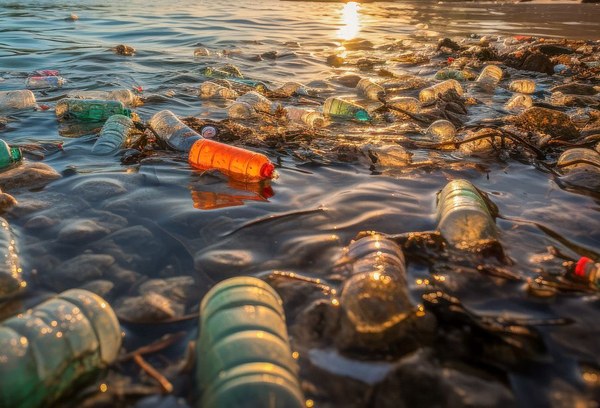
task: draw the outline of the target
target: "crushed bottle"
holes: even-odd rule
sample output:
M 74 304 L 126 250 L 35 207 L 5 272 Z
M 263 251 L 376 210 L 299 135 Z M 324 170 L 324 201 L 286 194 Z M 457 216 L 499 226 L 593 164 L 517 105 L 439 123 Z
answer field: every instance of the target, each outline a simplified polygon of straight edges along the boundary
M 525 109 L 529 108 L 533 106 L 533 100 L 530 95 L 521 94 L 513 95 L 505 105 L 506 108 L 510 110 Z
M 148 122 L 149 127 L 153 129 L 161 140 L 167 143 L 167 145 L 173 149 L 180 151 L 187 152 L 191 149 L 195 142 L 203 138 L 202 136 L 186 125 L 174 114 L 168 110 L 164 110 L 155 114 Z
M 356 87 L 358 95 L 374 101 L 380 101 L 384 98 L 386 94 L 385 89 L 368 78 L 363 78 L 357 83 Z
M 75 119 L 80 121 L 99 122 L 106 121 L 111 115 L 122 115 L 130 117 L 132 114 L 130 110 L 125 108 L 122 102 L 106 100 L 82 99 L 75 99 L 67 98 L 59 101 L 56 105 L 55 112 L 59 119 Z
M 255 91 L 250 91 L 236 99 L 236 103 L 245 103 L 249 105 L 254 111 L 272 114 L 280 107 L 280 104 L 273 102 L 259 93 Z
M 397 97 L 387 101 L 387 105 L 396 108 L 403 110 L 410 113 L 417 113 L 421 110 L 421 105 L 419 101 L 415 98 L 411 97 Z
M 346 100 L 336 97 L 330 97 L 325 100 L 323 107 L 323 114 L 335 118 L 354 119 L 360 121 L 367 121 L 371 120 L 369 113 L 361 106 Z
M 64 78 L 57 76 L 32 76 L 27 78 L 26 83 L 27 88 L 34 89 L 45 89 L 49 88 L 51 89 L 60 88 L 67 82 Z
M 305 404 L 298 378 L 298 369 L 290 348 L 281 299 L 271 287 L 260 279 L 249 277 L 237 277 L 228 279 L 214 286 L 204 297 L 200 306 L 200 334 L 197 344 L 196 380 L 201 394 L 197 407 L 209 408 L 243 406 L 247 407 L 304 408 Z
M 296 107 L 287 107 L 285 108 L 287 116 L 291 121 L 304 124 L 310 127 L 324 127 L 326 123 L 324 117 L 318 112 L 312 110 L 308 110 Z
M 0 91 L 0 110 L 11 109 L 20 109 L 35 108 L 37 104 L 35 96 L 32 91 L 28 90 L 17 90 L 13 91 Z
M 424 89 L 420 91 L 419 96 L 419 100 L 425 103 L 433 101 L 440 95 L 442 95 L 451 90 L 455 90 L 457 94 L 462 96 L 464 92 L 459 82 L 453 79 L 450 79 L 434 85 Z
M 503 74 L 502 69 L 495 65 L 489 65 L 485 66 L 476 80 L 476 83 L 479 88 L 487 92 L 493 92 L 502 78 Z
M 590 283 L 596 287 L 600 289 L 600 263 L 595 263 L 592 259 L 585 257 L 581 257 L 576 264 L 573 273 L 577 278 L 582 279 Z
M 496 241 L 497 237 L 496 227 L 486 201 L 473 184 L 466 180 L 459 179 L 449 182 L 438 195 L 437 209 L 438 229 L 446 241 L 451 245 L 460 249 L 467 249 L 476 247 L 482 243 Z
M 4 140 L 0 139 L 0 169 L 3 169 L 21 161 L 23 157 L 21 149 L 18 147 L 10 147 Z
M 85 384 L 95 374 L 115 361 L 121 344 L 121 333 L 118 321 L 111 307 L 102 298 L 86 290 L 74 289 L 65 292 L 23 313 L 11 318 L 0 324 L 0 406 L 30 408 L 49 406 L 67 392 Z
M 110 154 L 115 152 L 121 148 L 127 143 L 130 133 L 134 127 L 134 123 L 129 117 L 122 115 L 113 115 L 105 122 L 95 143 L 92 149 L 92 153 L 100 155 Z
M 519 93 L 526 94 L 531 94 L 535 92 L 536 85 L 534 81 L 527 79 L 523 79 L 519 80 L 515 80 L 510 82 L 509 86 L 509 90 Z
M 127 107 L 133 107 L 140 106 L 142 103 L 140 98 L 130 90 L 126 89 L 116 89 L 118 90 L 106 91 L 98 91 L 94 90 L 90 91 L 84 91 L 78 90 L 67 93 L 67 98 L 78 99 L 92 99 L 101 100 L 118 101 Z
M 199 90 L 199 94 L 201 98 L 206 99 L 216 98 L 227 99 L 235 99 L 239 97 L 238 93 L 232 89 L 220 85 L 210 81 L 206 81 L 201 84 Z
M 435 75 L 435 80 L 444 80 L 453 79 L 462 82 L 466 81 L 474 78 L 471 72 L 455 69 L 450 68 L 446 68 L 438 71 Z
M 15 238 L 10 226 L 4 218 L 0 217 L 0 294 L 0 301 L 17 293 L 21 290 L 26 287 L 26 282 L 23 280 L 21 267 Z
M 303 84 L 296 82 L 285 82 L 281 87 L 277 88 L 275 92 L 280 95 L 285 97 L 298 96 L 304 96 L 309 95 L 309 91 Z
M 558 159 L 557 166 L 564 174 L 585 172 L 600 175 L 600 154 L 594 150 L 583 148 L 572 148 L 562 153 Z
M 434 122 L 426 129 L 425 134 L 430 137 L 430 140 L 434 142 L 440 143 L 453 141 L 456 135 L 456 128 L 451 122 L 441 119 Z

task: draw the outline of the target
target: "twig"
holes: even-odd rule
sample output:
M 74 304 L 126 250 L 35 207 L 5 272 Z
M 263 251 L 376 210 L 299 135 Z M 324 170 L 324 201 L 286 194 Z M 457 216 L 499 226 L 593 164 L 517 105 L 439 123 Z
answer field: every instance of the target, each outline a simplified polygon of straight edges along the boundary
M 134 360 L 140 367 L 143 371 L 158 382 L 160 386 L 163 393 L 167 394 L 173 392 L 173 385 L 161 374 L 157 370 L 144 360 L 140 354 L 134 354 Z

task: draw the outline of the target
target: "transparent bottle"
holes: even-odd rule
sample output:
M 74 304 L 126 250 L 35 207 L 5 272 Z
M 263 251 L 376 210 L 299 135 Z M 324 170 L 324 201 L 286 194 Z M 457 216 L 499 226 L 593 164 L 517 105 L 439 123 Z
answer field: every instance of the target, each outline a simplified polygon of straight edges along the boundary
M 23 313 L 9 319 L 0 324 L 0 406 L 28 408 L 48 406 L 67 392 L 90 381 L 99 371 L 115 361 L 121 344 L 121 333 L 118 321 L 111 307 L 102 298 L 86 290 L 74 289 L 65 292 Z
M 321 113 L 312 110 L 308 110 L 296 107 L 285 107 L 287 116 L 290 120 L 295 122 L 304 124 L 310 127 L 324 127 L 326 123 L 324 118 Z
M 235 180 L 246 182 L 256 182 L 267 179 L 271 179 L 275 176 L 274 166 L 266 156 L 259 153 L 207 139 L 199 139 L 193 145 L 189 153 L 188 160 L 192 167 L 202 170 L 217 170 L 230 177 Z
M 233 84 L 239 84 L 253 89 L 260 93 L 265 93 L 268 89 L 267 85 L 263 82 L 261 81 L 239 78 L 231 77 L 226 79 Z
M 453 79 L 450 79 L 434 85 L 424 89 L 420 91 L 419 96 L 419 100 L 422 102 L 430 102 L 435 100 L 439 96 L 437 95 L 442 95 L 451 90 L 455 90 L 458 95 L 463 95 L 463 91 L 462 87 L 459 82 Z
M 336 118 L 353 119 L 360 121 L 369 121 L 371 118 L 368 112 L 361 106 L 346 100 L 336 97 L 330 97 L 325 100 L 323 107 L 323 115 Z
M 526 109 L 533 106 L 533 100 L 530 95 L 520 94 L 516 94 L 511 97 L 509 101 L 505 105 L 505 107 L 510 110 Z
M 56 115 L 60 118 L 76 119 L 80 121 L 99 122 L 107 120 L 111 115 L 122 115 L 131 117 L 131 111 L 125 108 L 122 102 L 106 100 L 82 99 L 74 99 L 68 98 L 58 101 L 55 108 Z
M 438 229 L 446 241 L 451 245 L 461 249 L 467 249 L 476 247 L 482 243 L 496 240 L 497 234 L 495 223 L 485 200 L 476 188 L 468 180 L 453 180 L 446 185 L 438 195 L 437 211 Z
M 35 96 L 32 91 L 28 90 L 17 90 L 13 91 L 0 91 L 0 110 L 11 109 L 20 109 L 35 108 L 37 104 Z
M 562 153 L 559 158 L 556 166 L 565 174 L 579 172 L 590 172 L 600 174 L 600 154 L 594 150 L 585 148 L 572 148 Z
M 27 78 L 26 82 L 26 86 L 31 89 L 61 88 L 66 82 L 66 80 L 59 76 L 32 76 Z
M 207 77 L 220 78 L 243 78 L 243 76 L 239 70 L 228 69 L 224 68 L 219 69 L 212 67 L 206 67 L 202 72 L 203 75 Z
M 303 84 L 296 82 L 285 82 L 281 87 L 277 88 L 275 92 L 283 96 L 287 96 L 288 97 L 296 95 L 309 95 L 309 91 Z
M 476 82 L 479 88 L 487 92 L 493 92 L 502 78 L 503 74 L 502 69 L 495 65 L 488 65 L 485 66 L 476 80 Z
M 305 407 L 304 398 L 300 388 L 297 364 L 292 357 L 281 299 L 271 287 L 260 279 L 249 277 L 235 277 L 221 282 L 212 288 L 203 298 L 200 308 L 200 334 L 197 344 L 196 380 L 201 394 L 196 406 L 204 408 L 231 407 L 243 407 L 301 408 Z
M 4 140 L 0 139 L 0 169 L 2 169 L 12 165 L 22 160 L 22 150 L 18 147 L 10 147 Z
M 598 288 L 600 288 L 600 263 L 596 263 L 591 259 L 586 257 L 582 257 L 576 264 L 573 272 L 575 276 L 586 281 L 591 283 Z
M 164 110 L 155 114 L 148 122 L 148 126 L 154 130 L 160 139 L 167 143 L 168 146 L 179 151 L 188 152 L 196 142 L 203 138 L 198 133 L 186 125 L 174 114 L 168 110 Z
M 12 296 L 21 290 L 26 287 L 26 282 L 23 280 L 21 267 L 15 237 L 8 222 L 4 218 L 0 217 L 0 254 L 1 258 L 0 263 L 0 302 L 4 299 Z
M 444 80 L 453 79 L 459 81 L 465 81 L 468 79 L 466 73 L 460 70 L 448 68 L 444 69 L 442 69 L 437 72 L 436 71 L 435 78 L 437 80 Z
M 358 95 L 374 101 L 380 101 L 384 98 L 386 94 L 385 89 L 368 78 L 363 78 L 357 83 L 356 87 Z
M 120 149 L 127 144 L 128 139 L 131 132 L 134 128 L 134 124 L 131 118 L 123 115 L 113 115 L 105 122 L 93 147 L 91 153 L 101 155 L 113 153 Z
M 425 133 L 430 139 L 432 141 L 440 143 L 446 142 L 453 141 L 456 135 L 456 129 L 454 125 L 450 122 L 446 120 L 441 119 L 434 122 L 426 129 Z
M 256 91 L 252 91 L 248 92 L 236 99 L 236 102 L 246 103 L 252 107 L 255 111 L 259 112 L 270 113 L 274 113 L 280 106 L 279 104 L 271 101 Z
M 401 109 L 410 113 L 418 113 L 421 108 L 421 103 L 416 98 L 410 97 L 397 97 L 388 101 L 387 100 L 387 105 L 393 106 L 393 107 Z
M 536 85 L 534 81 L 527 79 L 522 79 L 516 80 L 510 82 L 509 86 L 509 90 L 519 93 L 526 94 L 531 94 L 535 92 Z
M 126 89 L 116 89 L 118 90 L 106 91 L 100 91 L 96 90 L 86 91 L 74 91 L 67 93 L 67 98 L 82 99 L 91 99 L 118 101 L 127 107 L 133 107 L 140 106 L 142 103 L 140 98 L 130 90 Z
M 201 85 L 199 89 L 199 94 L 201 98 L 206 99 L 216 98 L 227 99 L 235 99 L 239 97 L 238 93 L 231 89 L 209 81 L 204 81 Z
M 248 119 L 253 117 L 256 113 L 252 106 L 247 103 L 243 102 L 236 102 L 228 107 L 227 112 L 229 119 Z

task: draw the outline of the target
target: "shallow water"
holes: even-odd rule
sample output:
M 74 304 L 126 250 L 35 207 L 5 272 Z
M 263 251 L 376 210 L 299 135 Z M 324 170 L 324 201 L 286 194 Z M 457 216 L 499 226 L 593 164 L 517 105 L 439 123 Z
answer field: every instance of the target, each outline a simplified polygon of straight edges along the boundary
M 64 150 L 48 154 L 44 161 L 65 176 L 39 191 L 14 191 L 21 204 L 41 200 L 41 205 L 14 211 L 6 216 L 16 232 L 31 293 L 72 288 L 111 274 L 128 278 L 111 296 L 132 293 L 143 279 L 193 275 L 199 286 L 198 301 L 212 284 L 228 277 L 279 270 L 292 271 L 315 278 L 327 277 L 342 248 L 360 231 L 371 230 L 394 234 L 435 229 L 435 194 L 452 178 L 466 178 L 487 193 L 499 209 L 498 225 L 502 244 L 514 264 L 507 268 L 522 281 L 511 282 L 452 267 L 440 268 L 446 279 L 446 289 L 475 314 L 529 320 L 570 319 L 568 324 L 538 326 L 548 351 L 542 360 L 508 371 L 505 380 L 520 403 L 571 407 L 598 397 L 598 382 L 583 381 L 582 372 L 600 370 L 598 296 L 562 295 L 547 301 L 527 296 L 522 280 L 537 277 L 538 255 L 551 245 L 574 257 L 600 251 L 599 201 L 597 195 L 561 187 L 552 176 L 527 164 L 507 157 L 473 158 L 441 153 L 441 164 L 412 169 L 371 169 L 363 163 L 302 161 L 280 150 L 261 149 L 272 159 L 282 164 L 269 192 L 262 187 L 231 184 L 222 176 L 192 171 L 181 154 L 172 153 L 131 166 L 121 166 L 119 156 L 98 157 L 90 154 L 93 138 L 61 139 L 53 110 L 11 113 L 11 120 L 0 136 L 11 144 L 64 141 Z M 202 66 L 236 63 L 247 77 L 278 83 L 292 79 L 312 84 L 353 68 L 333 69 L 324 62 L 345 40 L 364 39 L 379 45 L 402 39 L 433 41 L 440 36 L 460 37 L 469 34 L 519 34 L 599 40 L 600 6 L 583 4 L 499 4 L 392 2 L 362 4 L 287 2 L 264 0 L 248 3 L 216 1 L 120 2 L 110 0 L 100 3 L 93 1 L 0 1 L 0 90 L 21 89 L 28 72 L 40 69 L 58 69 L 68 82 L 64 88 L 37 95 L 39 102 L 53 105 L 55 97 L 73 89 L 108 89 L 142 87 L 145 95 L 170 95 L 135 109 L 144 121 L 163 108 L 180 115 L 222 120 L 226 115 L 222 105 L 200 100 L 196 95 Z M 180 325 L 124 325 L 128 351 L 163 334 L 184 329 L 188 340 L 196 336 L 194 320 Z M 114 256 L 111 272 L 82 274 L 78 282 L 63 273 L 66 262 L 85 252 Z M 76 242 L 60 240 L 60 232 L 66 225 L 89 218 L 104 227 L 99 236 Z M 368 127 L 352 136 L 357 127 L 339 132 L 349 140 L 377 143 L 381 139 Z M 412 283 L 430 276 L 427 268 L 409 258 L 409 277 Z M 352 364 L 330 357 L 334 374 L 354 378 Z M 116 56 L 110 49 L 121 42 L 137 48 L 134 57 Z M 27 225 L 32 217 L 49 216 L 53 224 L 40 230 Z M 275 60 L 249 61 L 249 57 L 273 50 L 281 55 Z M 354 90 L 328 81 L 327 85 L 340 95 L 354 95 Z M 553 83 L 545 74 L 534 77 L 544 92 Z M 202 46 L 214 52 L 212 56 L 194 58 L 193 49 Z M 432 77 L 436 69 L 412 67 L 412 72 Z M 416 158 L 431 158 L 431 151 L 415 150 Z M 382 363 L 373 363 L 371 370 L 379 380 Z M 190 389 L 183 384 L 175 393 L 186 398 Z M 64 21 L 72 11 L 81 18 L 76 22 Z M 309 358 L 327 358 L 317 349 Z M 181 356 L 181 347 L 168 356 L 175 359 Z M 502 101 L 510 95 L 499 93 L 494 97 Z M 420 288 L 411 283 L 416 298 Z M 197 301 L 187 309 L 193 314 Z

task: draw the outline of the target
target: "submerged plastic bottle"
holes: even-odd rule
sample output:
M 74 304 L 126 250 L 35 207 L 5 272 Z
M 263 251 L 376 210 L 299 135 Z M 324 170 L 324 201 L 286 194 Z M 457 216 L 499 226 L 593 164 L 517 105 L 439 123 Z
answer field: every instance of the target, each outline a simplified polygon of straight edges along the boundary
M 449 182 L 438 195 L 437 211 L 438 229 L 448 243 L 460 249 L 473 248 L 483 241 L 489 241 L 496 240 L 497 232 L 494 221 L 485 200 L 476 188 L 469 181 L 460 179 Z
M 440 80 L 444 80 L 453 79 L 459 81 L 466 81 L 469 77 L 468 73 L 464 71 L 459 70 L 455 69 L 448 68 L 442 69 L 435 73 L 435 79 Z
M 308 126 L 313 127 L 324 127 L 326 123 L 324 117 L 318 112 L 295 107 L 287 107 L 285 108 L 287 116 L 290 120 L 298 123 L 302 123 Z
M 257 112 L 272 114 L 280 107 L 280 105 L 271 101 L 256 91 L 251 91 L 237 98 L 235 102 L 228 107 L 228 116 L 232 118 L 250 118 Z
M 309 91 L 305 86 L 300 83 L 296 82 L 286 82 L 280 87 L 275 90 L 277 94 L 288 97 L 296 95 L 309 95 Z
M 148 125 L 156 132 L 159 138 L 165 142 L 172 148 L 179 151 L 188 152 L 192 147 L 196 141 L 202 139 L 202 136 L 186 125 L 174 114 L 168 110 L 164 110 L 157 113 L 148 121 Z
M 453 79 L 450 79 L 434 85 L 424 89 L 420 91 L 419 96 L 419 100 L 422 102 L 430 102 L 435 100 L 439 96 L 437 95 L 442 95 L 451 90 L 455 90 L 458 95 L 463 95 L 463 91 L 462 87 L 459 82 Z
M 56 115 L 60 118 L 68 117 L 74 119 L 82 121 L 99 122 L 107 120 L 111 115 L 122 115 L 131 117 L 131 111 L 125 108 L 120 101 L 84 99 L 75 99 L 67 98 L 59 101 L 56 105 L 55 109 Z
M 485 66 L 476 80 L 478 87 L 487 92 L 493 92 L 502 78 L 503 74 L 502 69 L 495 65 L 488 65 Z
M 505 106 L 506 108 L 511 110 L 522 109 L 526 109 L 533 106 L 533 100 L 530 95 L 521 94 L 517 94 L 512 96 Z
M 376 101 L 380 101 L 384 98 L 386 94 L 385 89 L 368 78 L 362 78 L 356 86 L 357 91 L 359 96 L 362 96 L 368 99 Z
M 35 96 L 32 91 L 28 90 L 17 90 L 13 91 L 0 91 L 0 110 L 9 109 L 20 109 L 35 108 L 37 105 Z
M 600 289 L 600 263 L 596 263 L 591 259 L 586 257 L 582 257 L 576 264 L 573 273 L 579 278 L 588 281 Z
M 337 97 L 330 97 L 325 100 L 323 107 L 323 114 L 332 117 L 337 118 L 354 119 L 360 121 L 367 121 L 371 119 L 369 113 L 361 106 Z
M 31 89 L 57 88 L 61 88 L 66 82 L 66 80 L 59 76 L 32 76 L 27 78 L 26 82 L 26 86 Z
M 27 283 L 23 280 L 22 273 L 22 269 L 20 265 L 19 256 L 17 249 L 16 241 L 9 224 L 4 218 L 0 217 L 0 301 L 15 294 L 25 287 Z
M 387 101 L 387 105 L 393 106 L 393 107 L 401 109 L 410 113 L 417 113 L 421 110 L 421 105 L 419 101 L 415 98 L 411 97 L 398 97 Z
M 200 334 L 197 344 L 196 380 L 201 394 L 197 406 L 204 408 L 237 407 L 304 408 L 305 404 L 298 378 L 298 368 L 290 349 L 281 299 L 271 287 L 260 279 L 249 277 L 236 277 L 221 282 L 212 288 L 204 297 L 200 306 Z
M 232 65 L 228 65 L 219 69 L 211 67 L 206 67 L 202 72 L 203 75 L 208 77 L 223 78 L 243 78 L 243 76 L 237 67 Z
M 600 154 L 594 150 L 583 148 L 572 148 L 562 153 L 559 158 L 556 166 L 559 167 L 563 173 L 588 172 L 600 173 Z
M 22 156 L 22 150 L 18 147 L 10 147 L 4 140 L 0 139 L 0 170 L 21 161 L 23 157 Z
M 434 122 L 429 126 L 425 132 L 426 135 L 430 137 L 432 141 L 439 142 L 444 142 L 453 141 L 456 135 L 456 128 L 451 122 L 441 119 Z
M 9 319 L 0 324 L 0 406 L 5 407 L 34 408 L 48 406 L 67 392 L 91 379 L 95 373 L 115 361 L 121 344 L 121 334 L 118 321 L 111 307 L 100 297 L 86 290 L 74 289 L 65 292 L 23 313 Z
M 113 115 L 105 122 L 93 147 L 92 148 L 92 153 L 100 155 L 114 153 L 125 145 L 128 139 L 130 133 L 134 127 L 134 124 L 131 118 L 123 115 Z
M 530 94 L 534 93 L 536 85 L 534 81 L 527 79 L 523 79 L 519 80 L 515 80 L 509 84 L 509 90 L 519 93 L 526 94 Z
M 140 98 L 130 90 L 126 89 L 116 89 L 118 90 L 106 91 L 99 91 L 95 90 L 87 91 L 72 91 L 67 94 L 67 98 L 82 99 L 91 99 L 118 101 L 127 107 L 135 107 L 142 104 Z
M 206 99 L 216 98 L 229 99 L 235 99 L 239 97 L 238 93 L 233 90 L 210 81 L 206 81 L 201 84 L 199 90 L 199 94 L 201 98 Z

